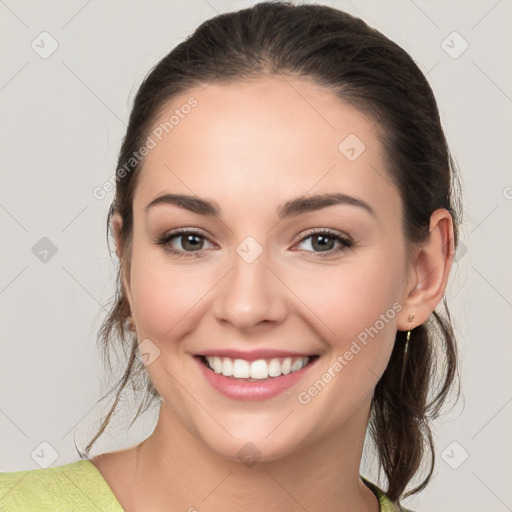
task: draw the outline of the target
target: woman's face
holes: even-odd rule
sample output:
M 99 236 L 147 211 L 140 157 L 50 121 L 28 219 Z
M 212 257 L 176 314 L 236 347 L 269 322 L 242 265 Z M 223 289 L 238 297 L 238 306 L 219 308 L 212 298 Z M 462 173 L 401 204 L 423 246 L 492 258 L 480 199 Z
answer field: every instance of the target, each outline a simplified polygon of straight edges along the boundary
M 386 171 L 375 124 L 319 86 L 296 79 L 267 78 L 253 83 L 211 84 L 205 89 L 196 88 L 174 99 L 156 123 L 152 138 L 156 144 L 147 156 L 134 197 L 134 229 L 128 295 L 151 381 L 162 397 L 165 410 L 206 446 L 223 456 L 234 457 L 250 441 L 259 455 L 270 460 L 324 439 L 334 443 L 338 434 L 364 432 L 373 390 L 388 363 L 410 277 L 403 236 L 401 200 Z M 270 366 L 252 361 L 264 358 L 276 372 L 288 370 L 279 365 L 286 355 L 317 355 L 302 371 L 255 381 L 237 380 L 206 368 L 199 355 L 214 355 L 231 350 L 236 373 L 268 371 Z M 175 204 L 171 198 L 147 205 L 167 194 L 188 196 Z M 193 235 L 170 236 L 178 230 L 195 230 Z M 198 103 L 192 108 L 181 108 L 192 96 Z M 160 126 L 175 113 L 173 128 Z M 232 363 L 219 359 L 227 374 Z M 313 199 L 318 196 L 330 196 L 324 201 Z

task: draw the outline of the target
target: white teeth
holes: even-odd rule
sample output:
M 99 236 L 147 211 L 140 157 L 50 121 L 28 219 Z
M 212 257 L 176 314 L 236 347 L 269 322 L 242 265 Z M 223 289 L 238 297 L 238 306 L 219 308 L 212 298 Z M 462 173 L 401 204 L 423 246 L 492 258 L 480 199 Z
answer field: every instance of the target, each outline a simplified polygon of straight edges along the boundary
M 268 367 L 268 375 L 271 377 L 276 377 L 281 375 L 281 365 L 278 359 L 272 359 L 269 364 Z
M 250 377 L 253 379 L 264 379 L 268 377 L 268 365 L 265 360 L 256 360 L 251 363 L 250 370 Z
M 300 370 L 302 367 L 302 361 L 300 360 L 295 360 L 291 366 L 291 372 L 294 372 Z
M 249 362 L 241 359 L 235 359 L 233 363 L 233 376 L 237 378 L 249 378 L 250 376 L 250 366 Z
M 221 358 L 217 357 L 214 357 L 213 360 L 213 364 L 212 366 L 215 373 L 221 373 L 222 369 L 222 362 Z
M 222 371 L 221 373 L 225 376 L 232 376 L 233 374 L 233 362 L 232 360 L 228 358 L 224 358 L 223 360 L 222 367 Z
M 276 377 L 295 372 L 303 368 L 309 362 L 310 358 L 306 357 L 291 358 L 289 357 L 283 359 L 275 358 L 268 360 L 261 359 L 250 362 L 242 359 L 223 358 L 215 356 L 213 357 L 206 357 L 209 367 L 216 373 L 221 374 L 227 377 L 231 376 L 241 379 L 266 379 L 270 377 Z
M 290 358 L 286 358 L 283 362 L 281 366 L 281 370 L 284 375 L 289 374 L 291 370 L 292 363 Z

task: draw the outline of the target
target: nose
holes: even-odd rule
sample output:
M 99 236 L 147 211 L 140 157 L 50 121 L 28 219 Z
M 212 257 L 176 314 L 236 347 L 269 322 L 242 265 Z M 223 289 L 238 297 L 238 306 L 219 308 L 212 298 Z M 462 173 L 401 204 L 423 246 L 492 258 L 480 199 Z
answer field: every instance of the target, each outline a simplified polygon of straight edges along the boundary
M 276 325 L 285 319 L 287 312 L 287 303 L 285 287 L 276 276 L 276 272 L 268 267 L 268 262 L 264 251 L 255 261 L 248 262 L 235 252 L 232 269 L 216 288 L 213 307 L 213 313 L 218 321 L 229 325 L 241 332 L 249 332 L 257 326 L 268 324 Z

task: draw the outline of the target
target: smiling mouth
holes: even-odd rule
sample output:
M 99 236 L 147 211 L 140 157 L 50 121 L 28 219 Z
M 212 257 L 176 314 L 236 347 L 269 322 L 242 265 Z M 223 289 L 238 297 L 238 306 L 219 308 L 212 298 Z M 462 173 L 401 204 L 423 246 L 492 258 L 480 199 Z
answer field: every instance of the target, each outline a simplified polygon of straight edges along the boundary
M 194 357 L 199 358 L 203 365 L 213 372 L 230 379 L 251 382 L 255 382 L 273 379 L 299 371 L 313 362 L 318 359 L 319 355 L 313 355 L 305 357 L 279 357 L 267 359 L 260 359 L 253 361 L 249 361 L 242 359 L 235 359 L 227 357 L 207 356 L 198 355 Z

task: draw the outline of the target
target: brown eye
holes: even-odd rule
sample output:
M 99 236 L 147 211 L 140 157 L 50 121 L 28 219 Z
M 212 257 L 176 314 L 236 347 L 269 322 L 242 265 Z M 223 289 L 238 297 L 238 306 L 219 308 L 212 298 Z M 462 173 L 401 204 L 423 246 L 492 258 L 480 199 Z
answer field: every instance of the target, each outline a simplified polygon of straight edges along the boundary
M 342 236 L 336 232 L 334 232 L 327 230 L 311 232 L 299 242 L 299 247 L 304 251 L 316 253 L 324 253 L 318 255 L 325 256 L 338 253 L 354 246 L 354 242 L 350 239 Z
M 332 249 L 335 245 L 335 241 L 333 237 L 329 237 L 324 235 L 315 235 L 311 237 L 312 239 L 311 245 L 315 250 L 322 251 L 326 251 Z
M 210 248 L 208 246 L 205 247 L 205 243 L 209 243 L 211 248 L 214 246 L 205 236 L 195 230 L 180 230 L 164 235 L 156 241 L 157 244 L 162 246 L 164 250 L 174 255 L 184 257 L 200 256 L 204 248 Z
M 187 234 L 176 235 L 170 238 L 173 240 L 181 241 L 177 244 L 182 246 L 177 249 L 188 251 L 195 251 L 199 250 L 203 248 L 204 238 L 198 235 L 189 233 Z

